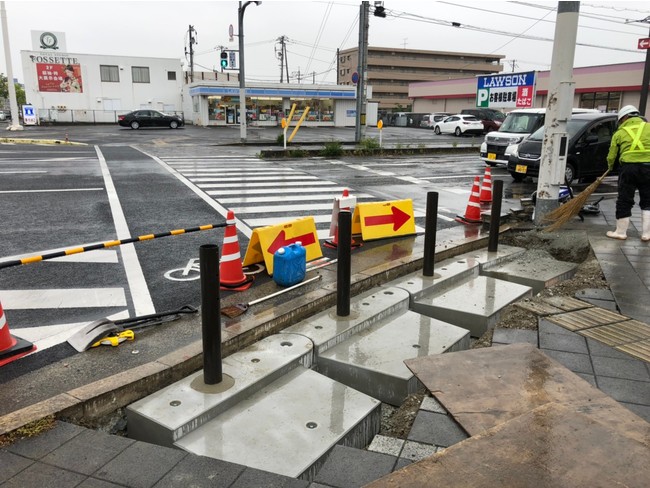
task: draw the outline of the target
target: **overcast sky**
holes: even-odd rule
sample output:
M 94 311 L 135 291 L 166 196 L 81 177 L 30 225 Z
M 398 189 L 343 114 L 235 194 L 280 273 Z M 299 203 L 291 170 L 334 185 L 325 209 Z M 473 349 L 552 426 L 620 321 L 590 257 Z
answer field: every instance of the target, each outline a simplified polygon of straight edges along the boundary
M 65 32 L 68 53 L 177 58 L 188 64 L 185 54 L 189 24 L 196 29 L 198 42 L 195 46 L 195 70 L 211 70 L 219 66 L 218 45 L 237 50 L 237 36 L 230 42 L 228 32 L 232 23 L 236 36 L 238 2 L 230 1 L 55 1 L 39 2 L 23 0 L 5 2 L 14 77 L 24 81 L 19 51 L 32 50 L 30 30 L 45 30 Z M 505 71 L 514 71 L 548 70 L 551 64 L 557 2 L 415 1 L 385 0 L 386 18 L 370 16 L 369 45 L 374 46 L 505 55 Z M 336 79 L 336 50 L 358 46 L 358 18 L 360 1 L 286 1 L 264 0 L 261 5 L 250 4 L 245 10 L 246 76 L 248 80 L 280 82 L 280 66 L 276 56 L 277 38 L 288 36 L 287 55 L 290 74 L 300 71 L 303 82 L 334 83 Z M 574 65 L 578 67 L 627 62 L 645 61 L 645 50 L 637 50 L 638 39 L 648 37 L 650 24 L 625 22 L 650 17 L 650 2 L 604 2 L 590 1 L 580 3 L 580 16 Z M 0 71 L 6 74 L 6 59 L 1 55 Z M 452 27 L 451 22 L 460 23 L 460 27 Z

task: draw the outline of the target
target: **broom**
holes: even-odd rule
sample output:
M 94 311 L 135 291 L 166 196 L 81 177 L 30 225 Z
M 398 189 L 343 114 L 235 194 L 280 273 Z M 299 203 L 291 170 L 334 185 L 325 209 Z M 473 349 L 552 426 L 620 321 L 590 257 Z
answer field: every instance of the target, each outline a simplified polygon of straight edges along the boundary
M 561 227 L 578 214 L 586 203 L 587 200 L 599 186 L 610 171 L 609 168 L 605 173 L 592 183 L 576 197 L 570 200 L 567 204 L 561 205 L 556 209 L 549 213 L 544 217 L 544 221 L 554 222 L 543 230 L 547 232 L 553 232 Z

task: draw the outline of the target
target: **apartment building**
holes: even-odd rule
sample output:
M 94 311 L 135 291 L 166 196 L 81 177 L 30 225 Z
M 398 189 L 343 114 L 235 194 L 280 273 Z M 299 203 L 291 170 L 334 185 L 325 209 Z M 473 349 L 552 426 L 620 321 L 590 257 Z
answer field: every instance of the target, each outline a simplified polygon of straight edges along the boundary
M 409 96 L 409 84 L 416 82 L 444 80 L 484 74 L 500 73 L 504 69 L 501 60 L 506 56 L 470 53 L 374 47 L 368 47 L 368 61 L 367 84 L 373 88 L 368 100 L 379 103 L 379 110 L 406 109 L 413 103 Z M 337 74 L 337 85 L 353 85 L 353 74 L 358 71 L 358 47 L 338 51 Z

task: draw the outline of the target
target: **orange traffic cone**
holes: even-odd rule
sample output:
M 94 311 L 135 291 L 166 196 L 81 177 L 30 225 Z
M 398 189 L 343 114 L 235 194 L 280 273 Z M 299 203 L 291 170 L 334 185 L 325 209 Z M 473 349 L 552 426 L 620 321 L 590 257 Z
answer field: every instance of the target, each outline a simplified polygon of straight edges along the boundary
M 480 187 L 479 182 L 480 178 L 476 175 L 473 185 L 466 211 L 464 216 L 458 215 L 455 220 L 464 224 L 480 223 L 481 221 L 479 195 Z
M 9 327 L 4 311 L 0 302 L 0 367 L 19 358 L 37 349 L 32 343 L 16 337 L 10 334 Z
M 333 235 L 333 239 L 327 240 L 324 242 L 324 246 L 334 249 L 338 248 L 338 211 L 346 210 L 351 210 L 348 199 L 351 199 L 348 189 L 344 189 L 342 197 L 335 200 L 330 229 L 330 235 Z M 351 238 L 351 248 L 358 248 L 363 244 L 355 242 L 354 238 Z M 336 208 L 338 203 L 339 207 L 337 212 Z
M 492 192 L 491 169 L 489 166 L 486 166 L 485 171 L 484 177 L 482 182 L 480 194 L 480 199 L 479 197 L 481 203 L 488 203 L 492 202 Z
M 243 271 L 237 233 L 235 217 L 233 211 L 228 211 L 227 215 L 226 226 L 220 262 L 220 286 L 221 290 L 241 291 L 248 289 L 253 283 L 254 277 L 245 275 Z

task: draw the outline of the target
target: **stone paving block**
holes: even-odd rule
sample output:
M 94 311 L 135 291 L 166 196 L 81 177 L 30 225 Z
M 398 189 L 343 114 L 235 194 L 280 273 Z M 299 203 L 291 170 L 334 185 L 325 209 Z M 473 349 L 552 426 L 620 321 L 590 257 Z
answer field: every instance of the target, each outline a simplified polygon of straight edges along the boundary
M 420 410 L 417 414 L 407 440 L 444 447 L 448 447 L 464 440 L 468 437 L 464 430 L 449 416 Z
M 595 374 L 599 377 L 604 376 L 633 380 L 650 382 L 650 374 L 646 365 L 644 362 L 630 358 L 628 359 L 612 358 L 599 356 L 592 356 L 592 362 Z M 650 388 L 650 383 L 647 387 Z
M 622 405 L 637 415 L 645 420 L 650 423 L 650 405 L 642 405 L 623 402 L 619 402 Z
M 95 473 L 94 477 L 104 480 L 136 488 L 150 488 L 163 477 L 188 454 L 182 451 L 140 442 L 135 442 L 129 446 L 111 461 L 106 464 Z
M 395 467 L 393 471 L 397 471 L 413 463 L 413 462 L 407 459 L 403 458 L 399 458 Z
M 447 415 L 447 413 L 443 406 L 434 398 L 429 396 L 425 396 L 420 406 L 421 410 L 443 414 Z
M 581 300 L 575 298 L 563 296 L 552 296 L 544 298 L 544 301 L 549 304 L 559 308 L 565 311 L 576 311 L 581 310 L 587 308 L 591 308 L 591 305 Z
M 1 488 L 73 488 L 78 486 L 82 481 L 86 479 L 85 475 L 80 474 L 69 471 L 40 462 L 36 462 L 31 465 L 4 483 Z
M 539 333 L 539 349 L 550 349 L 559 351 L 572 352 L 584 354 L 588 354 L 588 349 L 586 343 L 586 339 L 576 334 L 571 335 Z
M 615 346 L 650 339 L 650 325 L 634 320 L 629 320 L 614 324 L 601 326 L 579 331 L 578 333 L 583 336 L 598 340 L 600 342 L 609 346 Z
M 575 297 L 580 300 L 591 299 L 605 301 L 615 301 L 614 297 L 612 293 L 609 289 L 604 288 L 600 289 L 594 288 L 586 289 L 576 292 Z
M 85 431 L 87 429 L 65 422 L 57 421 L 54 428 L 35 437 L 22 439 L 7 447 L 6 449 L 13 453 L 18 454 L 31 459 L 38 460 L 67 441 Z
M 155 488 L 184 488 L 188 487 L 197 488 L 228 488 L 247 467 L 238 464 L 225 462 L 220 460 L 200 456 L 188 455 L 177 464 L 160 481 L 155 484 Z
M 615 349 L 626 353 L 634 357 L 642 360 L 646 362 L 650 363 L 650 340 L 644 340 L 632 343 L 616 346 Z
M 576 375 L 577 375 L 586 381 L 590 383 L 593 387 L 597 387 L 596 379 L 594 375 L 587 374 L 583 373 L 576 373 Z
M 591 305 L 613 312 L 619 312 L 618 307 L 615 301 L 603 300 L 594 299 L 588 298 L 581 298 L 583 300 Z
M 587 343 L 590 355 L 595 356 L 609 357 L 623 359 L 630 359 L 630 355 L 621 351 L 616 350 L 615 348 L 604 344 L 601 342 L 587 337 Z
M 330 453 L 325 463 L 314 478 L 315 482 L 338 488 L 352 488 L 361 487 L 391 472 L 396 464 L 397 458 L 393 456 L 337 445 Z
M 123 485 L 119 485 L 106 481 L 90 477 L 88 478 L 75 488 L 122 488 Z
M 515 306 L 529 312 L 542 316 L 555 314 L 564 312 L 564 310 L 547 303 L 539 302 L 535 302 L 525 299 L 515 303 Z
M 584 354 L 569 352 L 546 349 L 540 349 L 540 350 L 560 363 L 573 372 L 578 373 L 594 374 L 589 355 L 588 354 Z
M 546 320 L 554 323 L 572 331 L 578 331 L 584 329 L 626 321 L 628 317 L 596 307 L 574 311 L 547 317 Z
M 556 324 L 550 322 L 545 318 L 539 318 L 538 329 L 539 333 L 543 333 L 562 334 L 570 336 L 573 336 L 575 333 Z
M 32 464 L 34 461 L 17 455 L 3 449 L 0 449 L 0 466 L 2 467 L 0 470 L 0 484 L 9 479 Z
M 229 488 L 307 488 L 311 484 L 307 481 L 288 477 L 251 468 L 246 468 L 236 481 Z
M 599 376 L 597 379 L 600 390 L 620 402 L 624 402 L 645 405 L 650 405 L 650 384 L 647 382 L 643 382 L 632 380 Z
M 96 431 L 87 429 L 42 458 L 43 462 L 65 469 L 69 469 L 76 472 L 91 475 L 98 469 L 111 460 L 135 441 L 123 437 L 113 436 Z
M 438 447 L 430 444 L 425 444 L 413 441 L 406 441 L 404 448 L 400 456 L 402 458 L 411 460 L 412 462 L 416 462 L 428 457 L 434 454 L 438 451 Z
M 391 455 L 396 457 L 400 456 L 405 440 L 381 435 L 376 435 L 373 439 L 367 450 L 380 453 Z
M 493 344 L 529 343 L 536 346 L 538 345 L 538 333 L 536 330 L 514 329 L 496 327 L 493 334 L 492 341 Z

